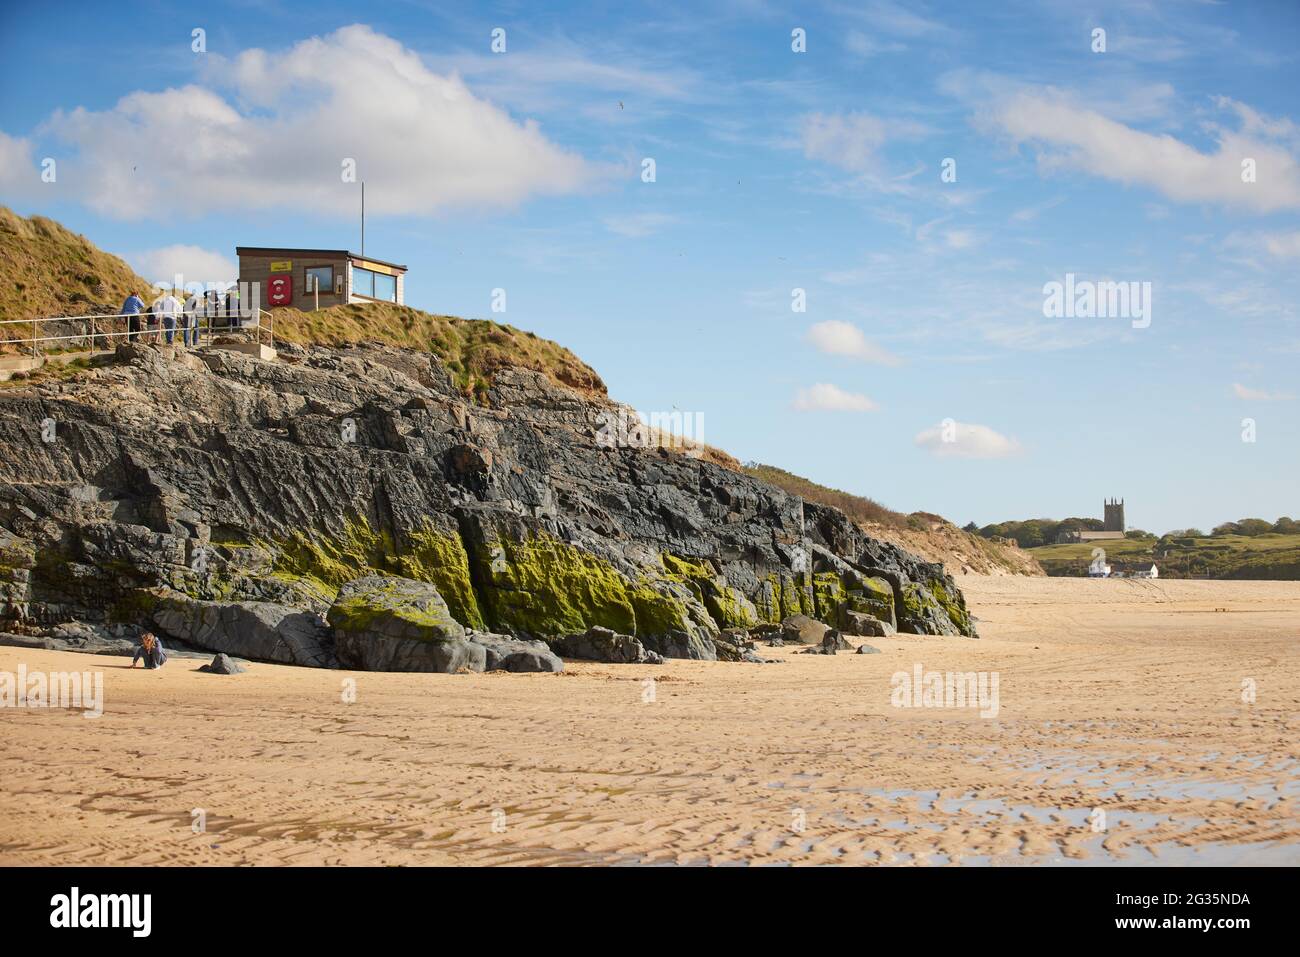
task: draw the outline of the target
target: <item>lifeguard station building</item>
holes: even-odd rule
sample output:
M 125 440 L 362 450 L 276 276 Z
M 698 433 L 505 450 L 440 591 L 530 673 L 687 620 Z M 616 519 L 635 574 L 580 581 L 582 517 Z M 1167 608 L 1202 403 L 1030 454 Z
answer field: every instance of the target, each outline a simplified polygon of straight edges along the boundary
M 380 301 L 403 304 L 405 266 L 361 256 L 344 250 L 256 247 L 238 246 L 236 250 L 239 266 L 239 283 L 260 283 L 261 307 L 265 309 L 288 306 L 309 310 L 347 303 Z

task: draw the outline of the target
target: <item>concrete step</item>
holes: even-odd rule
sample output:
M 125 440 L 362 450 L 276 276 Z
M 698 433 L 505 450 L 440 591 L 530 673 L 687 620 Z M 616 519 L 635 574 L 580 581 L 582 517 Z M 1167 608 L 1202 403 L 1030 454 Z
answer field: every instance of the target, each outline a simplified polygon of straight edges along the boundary
M 2 355 L 0 359 L 0 382 L 10 381 L 16 372 L 29 372 L 41 367 L 46 360 L 42 357 L 11 355 Z
M 275 349 L 265 344 L 254 342 L 225 342 L 218 344 L 213 344 L 208 348 L 238 352 L 266 361 L 276 361 L 277 353 Z
M 0 355 L 0 370 L 15 371 L 32 371 L 44 364 L 44 357 L 25 355 L 14 355 Z

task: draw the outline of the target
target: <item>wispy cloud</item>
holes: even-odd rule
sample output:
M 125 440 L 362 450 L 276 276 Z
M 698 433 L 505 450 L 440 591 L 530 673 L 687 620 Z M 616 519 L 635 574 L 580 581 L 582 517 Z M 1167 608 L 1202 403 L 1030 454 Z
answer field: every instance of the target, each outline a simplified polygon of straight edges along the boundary
M 1065 197 L 1059 196 L 1027 207 L 1023 207 L 1012 212 L 1009 218 L 1012 222 L 1021 223 L 1035 222 L 1043 213 L 1055 208 L 1065 201 Z
M 665 105 L 715 97 L 715 93 L 697 70 L 679 63 L 661 62 L 652 49 L 642 48 L 634 52 L 624 48 L 553 38 L 538 45 L 511 49 L 506 55 L 487 53 L 460 53 L 426 58 L 432 68 L 463 78 L 478 92 L 491 100 L 530 113 L 573 112 L 575 108 L 586 114 L 631 123 L 662 114 Z
M 927 15 L 922 5 L 916 4 L 904 5 L 893 0 L 870 0 L 864 3 L 857 3 L 850 7 L 840 7 L 836 13 L 860 21 L 873 32 L 898 37 L 917 39 L 921 38 L 932 39 L 954 35 L 953 28 L 943 21 Z
M 1228 235 L 1221 244 L 1225 250 L 1242 257 L 1257 261 L 1261 257 L 1277 260 L 1300 260 L 1300 230 L 1294 231 L 1258 232 L 1249 233 L 1235 232 Z
M 794 409 L 802 411 L 870 412 L 879 408 L 876 403 L 863 394 L 848 392 L 832 384 L 818 383 L 798 391 L 792 404 Z
M 603 219 L 603 223 L 610 232 L 629 238 L 640 238 L 654 234 L 671 225 L 680 221 L 679 216 L 656 212 L 645 212 L 607 217 Z
M 1276 401 L 1288 401 L 1296 398 L 1293 394 L 1254 389 L 1239 383 L 1234 383 L 1232 388 L 1236 397 L 1244 400 L 1265 402 Z
M 881 347 L 869 341 L 859 328 L 850 323 L 837 320 L 830 320 L 816 323 L 809 329 L 807 337 L 810 343 L 822 353 L 856 359 L 864 362 L 894 366 L 900 364 L 901 360 Z
M 979 238 L 975 232 L 965 229 L 944 230 L 943 237 L 944 244 L 949 248 L 955 250 L 962 250 L 970 248 L 977 244 Z
M 916 445 L 940 457 L 950 457 L 987 459 L 1004 458 L 1019 454 L 1022 450 L 1018 441 L 1002 434 L 985 425 L 962 423 L 952 419 L 948 419 L 936 426 L 918 433 L 914 440 Z
M 847 50 L 855 55 L 865 58 L 904 52 L 907 48 L 906 44 L 897 41 L 881 39 L 868 33 L 856 30 L 852 30 L 846 35 L 844 43 Z
M 1208 129 L 1218 142 L 1212 151 L 1203 151 L 1168 134 L 1146 132 L 1112 119 L 1090 106 L 1080 105 L 1072 95 L 1052 87 L 1014 92 L 982 113 L 982 121 L 1016 143 L 1038 147 L 1040 171 L 1049 176 L 1071 168 L 1122 183 L 1150 188 L 1177 202 L 1215 204 L 1262 213 L 1300 208 L 1300 165 L 1290 151 L 1295 131 L 1283 122 L 1273 121 L 1228 100 L 1218 101 L 1220 107 L 1238 114 L 1238 129 L 1212 123 Z M 1245 163 L 1254 170 L 1253 178 L 1242 169 Z
M 804 117 L 802 128 L 802 146 L 806 157 L 855 173 L 878 172 L 881 167 L 880 150 L 889 140 L 912 138 L 921 135 L 926 127 L 912 120 L 888 120 L 867 113 L 852 112 L 833 114 L 817 113 Z

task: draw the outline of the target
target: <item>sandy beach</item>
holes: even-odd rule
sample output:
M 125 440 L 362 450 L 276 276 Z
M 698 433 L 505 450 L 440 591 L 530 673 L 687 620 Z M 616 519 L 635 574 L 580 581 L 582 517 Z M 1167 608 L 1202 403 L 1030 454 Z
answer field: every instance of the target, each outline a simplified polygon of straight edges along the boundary
M 870 640 L 882 654 L 819 656 L 772 648 L 772 665 L 670 661 L 658 667 L 568 663 L 560 675 L 351 673 L 256 664 L 234 678 L 199 673 L 200 659 L 174 658 L 162 671 L 127 670 L 128 659 L 0 647 L 0 671 L 103 671 L 106 706 L 98 719 L 70 710 L 0 708 L 0 864 L 878 864 L 935 865 L 1300 863 L 1300 727 L 1300 583 L 989 578 L 967 575 L 960 580 L 979 623 L 982 639 L 903 637 Z M 972 707 L 896 707 L 891 675 L 922 672 L 998 672 L 997 715 L 988 718 Z M 194 809 L 204 811 L 205 827 L 196 833 Z

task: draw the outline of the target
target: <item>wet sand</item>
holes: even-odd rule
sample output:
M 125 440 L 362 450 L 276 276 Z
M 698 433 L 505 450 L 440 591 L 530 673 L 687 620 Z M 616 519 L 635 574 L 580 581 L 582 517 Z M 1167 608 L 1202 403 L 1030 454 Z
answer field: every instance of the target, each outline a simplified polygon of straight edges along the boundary
M 67 710 L 0 708 L 0 864 L 997 864 L 1300 863 L 1300 661 L 1300 583 L 1140 581 L 967 577 L 959 580 L 980 623 L 982 640 L 909 637 L 870 640 L 882 654 L 799 655 L 789 648 L 763 651 L 783 663 L 759 665 L 671 661 L 659 667 L 568 663 L 563 675 L 408 675 L 332 672 L 258 664 L 234 678 L 196 672 L 201 660 L 175 658 L 161 671 L 128 670 L 129 659 L 0 647 L 0 671 L 103 671 L 106 704 L 98 719 Z M 966 707 L 894 707 L 890 676 L 918 665 L 926 672 L 998 672 L 997 717 Z M 205 811 L 205 830 L 195 833 L 193 809 Z M 1247 678 L 1255 684 L 1255 702 L 1242 701 Z M 355 702 L 343 700 L 347 680 L 355 679 Z

